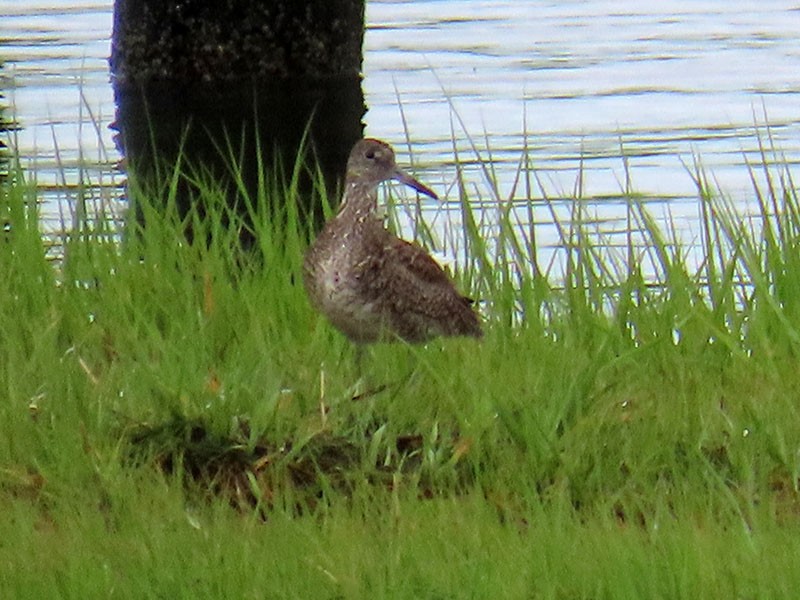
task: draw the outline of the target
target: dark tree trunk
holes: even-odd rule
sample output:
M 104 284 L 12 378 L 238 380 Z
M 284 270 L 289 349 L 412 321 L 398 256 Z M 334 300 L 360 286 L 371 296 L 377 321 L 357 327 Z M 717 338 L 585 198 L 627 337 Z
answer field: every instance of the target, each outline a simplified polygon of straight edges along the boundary
M 223 182 L 230 177 L 229 148 L 237 158 L 248 193 L 254 194 L 258 177 L 256 159 L 259 151 L 266 168 L 280 162 L 291 169 L 306 132 L 309 167 L 320 167 L 328 189 L 335 189 L 343 174 L 350 147 L 362 136 L 364 107 L 361 85 L 362 46 L 364 27 L 364 0 L 116 0 L 111 62 L 117 106 L 118 139 L 130 169 L 146 184 L 153 182 L 162 166 L 170 167 L 180 154 L 190 166 L 202 168 Z M 235 203 L 238 192 L 230 179 L 230 201 Z M 192 202 L 189 184 L 180 201 Z

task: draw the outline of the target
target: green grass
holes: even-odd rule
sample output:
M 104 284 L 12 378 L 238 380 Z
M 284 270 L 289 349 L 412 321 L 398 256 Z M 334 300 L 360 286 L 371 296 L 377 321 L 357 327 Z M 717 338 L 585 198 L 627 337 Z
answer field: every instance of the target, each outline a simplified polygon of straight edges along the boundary
M 563 282 L 549 276 L 507 201 L 497 200 L 492 237 L 483 238 L 461 191 L 468 263 L 460 265 L 459 280 L 483 301 L 485 340 L 445 340 L 422 347 L 377 345 L 366 359 L 367 387 L 378 392 L 353 401 L 357 373 L 352 346 L 309 307 L 300 281 L 300 264 L 310 231 L 294 210 L 296 187 L 267 186 L 250 204 L 257 216 L 255 256 L 239 253 L 231 220 L 213 186 L 199 185 L 209 211 L 206 219 L 177 216 L 173 199 L 157 211 L 151 196 L 134 191 L 147 224 L 121 241 L 96 222 L 64 238 L 64 260 L 56 267 L 47 261 L 38 226 L 35 189 L 17 171 L 0 191 L 0 221 L 10 224 L 0 243 L 0 582 L 2 597 L 147 598 L 791 598 L 800 584 L 799 554 L 800 346 L 800 206 L 787 168 L 764 147 L 761 164 L 752 166 L 759 214 L 747 221 L 696 170 L 705 259 L 695 267 L 673 232 L 660 226 L 635 194 L 628 194 L 629 246 L 611 250 L 582 218 L 581 199 L 574 201 L 573 222 L 559 222 L 567 265 Z M 187 244 L 182 236 L 188 220 L 204 243 Z M 520 173 L 535 191 L 535 172 L 526 166 Z

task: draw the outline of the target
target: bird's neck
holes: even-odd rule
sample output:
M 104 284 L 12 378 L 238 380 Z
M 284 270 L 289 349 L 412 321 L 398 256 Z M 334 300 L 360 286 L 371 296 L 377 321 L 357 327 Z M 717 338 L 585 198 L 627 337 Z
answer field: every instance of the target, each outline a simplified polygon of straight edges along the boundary
M 377 187 L 373 184 L 366 184 L 356 181 L 351 181 L 346 183 L 338 218 L 352 220 L 356 221 L 360 219 L 375 217 L 377 214 Z

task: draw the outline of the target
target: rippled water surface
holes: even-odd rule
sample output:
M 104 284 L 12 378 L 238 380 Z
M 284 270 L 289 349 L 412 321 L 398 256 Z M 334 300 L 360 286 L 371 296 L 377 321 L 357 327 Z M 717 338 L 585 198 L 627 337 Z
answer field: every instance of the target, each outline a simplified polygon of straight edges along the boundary
M 754 123 L 769 121 L 773 141 L 789 164 L 800 161 L 800 4 L 776 0 L 768 2 L 673 0 L 652 3 L 608 1 L 368 1 L 364 73 L 367 134 L 389 140 L 404 150 L 407 133 L 422 176 L 440 191 L 453 188 L 455 148 L 461 161 L 476 161 L 467 174 L 475 189 L 487 202 L 495 197 L 478 162 L 492 160 L 500 198 L 525 196 L 524 189 L 512 186 L 525 147 L 547 196 L 569 196 L 576 188 L 580 169 L 583 195 L 597 199 L 592 209 L 611 230 L 623 223 L 624 204 L 619 201 L 628 175 L 633 189 L 666 206 L 690 232 L 696 211 L 694 184 L 685 167 L 697 155 L 732 199 L 744 203 L 753 193 L 744 158 L 758 155 Z M 114 184 L 117 156 L 108 126 L 115 114 L 107 64 L 113 9 L 112 0 L 0 0 L 0 56 L 4 62 L 2 89 L 20 127 L 13 142 L 36 169 L 40 183 L 57 195 L 77 180 L 78 158 L 92 181 Z

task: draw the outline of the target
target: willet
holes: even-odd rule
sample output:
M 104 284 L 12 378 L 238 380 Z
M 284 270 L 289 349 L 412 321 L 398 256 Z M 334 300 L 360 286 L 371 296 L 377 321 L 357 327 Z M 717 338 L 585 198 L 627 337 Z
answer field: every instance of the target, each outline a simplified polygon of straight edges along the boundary
M 377 210 L 377 188 L 382 181 L 395 179 L 434 199 L 439 199 L 434 192 L 397 167 L 393 150 L 388 144 L 376 139 L 363 139 L 356 143 L 349 156 L 343 198 L 337 215 L 328 222 L 306 254 L 304 262 L 304 281 L 312 305 L 353 342 L 360 344 L 401 339 L 411 343 L 423 343 L 437 336 L 482 336 L 481 324 L 470 299 L 460 294 L 443 268 L 419 245 L 402 240 L 387 230 Z

